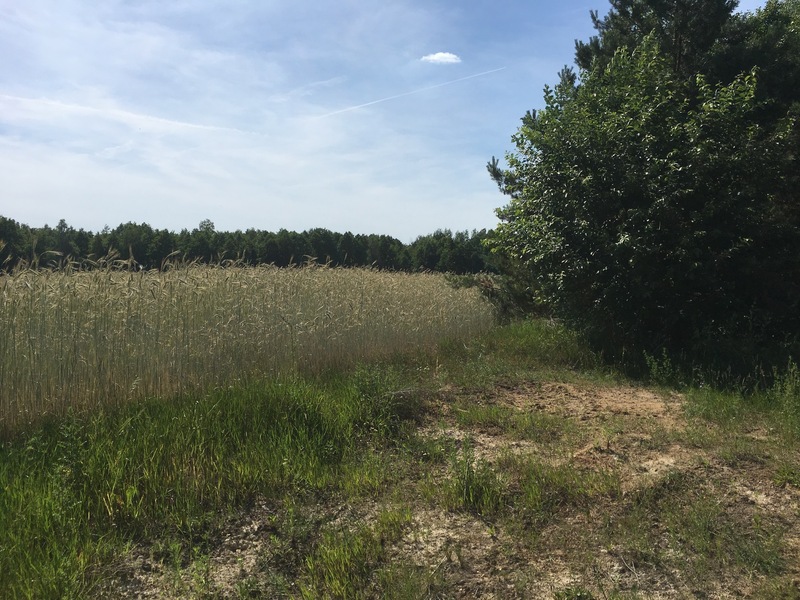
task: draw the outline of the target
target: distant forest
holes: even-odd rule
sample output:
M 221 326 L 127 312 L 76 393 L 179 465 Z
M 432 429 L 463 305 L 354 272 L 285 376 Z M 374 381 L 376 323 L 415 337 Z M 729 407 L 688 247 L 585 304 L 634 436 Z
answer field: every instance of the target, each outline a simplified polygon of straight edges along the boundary
M 193 230 L 184 229 L 177 233 L 131 222 L 97 232 L 73 228 L 63 219 L 54 227 L 30 227 L 0 215 L 0 270 L 7 272 L 21 266 L 37 268 L 63 266 L 67 261 L 81 268 L 91 268 L 99 259 L 112 257 L 144 269 L 159 269 L 171 258 L 208 263 L 234 259 L 248 265 L 273 264 L 281 267 L 310 261 L 344 267 L 367 266 L 383 269 L 415 271 L 428 270 L 461 274 L 497 271 L 493 257 L 483 243 L 492 231 L 455 232 L 445 229 L 420 237 L 408 245 L 389 235 L 338 233 L 322 228 L 316 228 L 298 233 L 284 229 L 274 232 L 252 229 L 229 232 L 217 231 L 211 220 L 204 220 Z

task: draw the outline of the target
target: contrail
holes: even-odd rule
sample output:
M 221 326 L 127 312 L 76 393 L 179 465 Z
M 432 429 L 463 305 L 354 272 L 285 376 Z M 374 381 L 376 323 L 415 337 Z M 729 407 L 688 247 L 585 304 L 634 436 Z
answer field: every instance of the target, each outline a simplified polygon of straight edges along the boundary
M 467 76 L 407 92 L 387 97 L 362 104 L 349 107 L 335 111 L 322 115 L 317 118 L 326 118 L 335 115 L 355 110 L 395 99 L 450 85 L 459 82 L 483 76 L 504 70 L 506 67 L 499 68 Z

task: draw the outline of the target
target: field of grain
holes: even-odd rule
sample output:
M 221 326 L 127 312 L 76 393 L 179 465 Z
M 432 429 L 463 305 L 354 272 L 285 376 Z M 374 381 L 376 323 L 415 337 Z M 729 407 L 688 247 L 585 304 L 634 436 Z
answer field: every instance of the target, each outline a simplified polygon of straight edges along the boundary
M 189 265 L 165 271 L 135 272 L 109 269 L 86 272 L 54 271 L 25 271 L 0 277 L 0 430 L 9 430 L 45 415 L 156 396 L 164 397 L 198 389 L 205 389 L 245 382 L 251 377 L 297 370 L 311 372 L 434 345 L 444 339 L 467 338 L 488 329 L 494 320 L 489 305 L 473 290 L 450 288 L 442 275 L 395 273 L 364 269 L 239 267 Z

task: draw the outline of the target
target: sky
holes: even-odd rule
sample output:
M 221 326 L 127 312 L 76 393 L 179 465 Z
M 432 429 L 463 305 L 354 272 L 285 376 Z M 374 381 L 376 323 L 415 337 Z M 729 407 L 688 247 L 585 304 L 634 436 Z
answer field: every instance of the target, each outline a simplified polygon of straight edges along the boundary
M 543 86 L 556 83 L 558 70 L 573 62 L 574 42 L 594 34 L 588 11 L 608 12 L 605 0 L 167 0 L 0 0 L 0 215 L 37 227 L 64 219 L 72 226 L 94 231 L 132 221 L 179 232 L 210 218 L 218 231 L 326 228 L 340 232 L 388 234 L 407 242 L 441 228 L 456 231 L 491 228 L 498 223 L 493 210 L 506 203 L 484 168 L 491 156 L 504 157 L 525 111 L 541 107 Z M 743 0 L 739 10 L 755 10 L 764 1 Z

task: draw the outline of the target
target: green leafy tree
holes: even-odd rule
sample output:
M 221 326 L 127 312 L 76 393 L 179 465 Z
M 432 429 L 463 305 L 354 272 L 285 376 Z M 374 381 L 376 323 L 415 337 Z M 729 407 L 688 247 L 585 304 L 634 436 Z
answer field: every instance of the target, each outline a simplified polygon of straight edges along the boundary
M 270 253 L 274 252 L 274 258 L 269 262 L 273 262 L 278 266 L 284 267 L 293 264 L 303 264 L 312 254 L 313 250 L 307 238 L 304 234 L 296 232 L 291 232 L 285 229 L 279 230 L 274 239 L 274 245 L 269 251 Z
M 216 232 L 219 256 L 225 261 L 236 260 L 236 261 L 243 260 L 246 253 L 246 245 L 244 233 L 240 229 L 232 232 Z
M 106 257 L 111 250 L 111 229 L 107 224 L 102 230 L 92 235 L 91 238 L 88 249 L 88 256 L 93 259 L 96 260 Z
M 411 263 L 407 248 L 404 245 L 400 240 L 387 235 L 370 234 L 366 238 L 368 264 L 380 269 L 400 270 L 409 268 Z
M 75 229 L 68 225 L 65 219 L 60 219 L 55 229 L 56 235 L 56 247 L 48 249 L 59 253 L 63 257 L 74 257 L 79 255 L 80 251 L 79 247 L 74 241 Z
M 183 242 L 180 246 L 182 251 L 189 260 L 198 260 L 202 262 L 209 263 L 218 259 L 220 255 L 220 249 L 218 246 L 219 237 L 215 229 L 214 223 L 208 219 L 204 219 L 198 225 L 198 227 L 190 232 L 182 231 L 181 236 Z
M 413 265 L 416 269 L 429 270 L 438 270 L 443 254 L 447 252 L 447 247 L 450 243 L 450 232 L 444 232 L 438 229 L 434 234 L 419 236 L 411 245 L 409 249 Z
M 348 231 L 341 236 L 338 243 L 337 250 L 341 263 L 346 266 L 365 266 L 368 264 L 367 257 L 368 250 L 364 236 L 357 236 Z
M 465 231 L 454 232 L 446 229 L 436 231 L 432 234 L 418 237 L 408 248 L 412 269 L 417 270 L 421 269 L 460 274 L 485 272 L 496 270 L 491 263 L 490 256 L 482 242 L 490 235 L 485 230 L 469 232 Z M 494 159 L 494 168 L 500 170 L 498 161 Z
M 129 222 L 119 226 L 112 231 L 109 237 L 110 247 L 114 249 L 118 252 L 121 259 L 126 260 L 131 259 L 143 267 L 147 268 L 158 265 L 150 264 L 148 250 L 150 249 L 154 235 L 152 227 L 146 223 L 139 224 L 134 222 Z
M 800 334 L 800 256 L 800 215 L 790 189 L 792 120 L 767 133 L 755 122 L 757 77 L 752 73 L 738 77 L 729 85 L 711 85 L 700 75 L 691 83 L 678 75 L 654 36 L 648 36 L 637 49 L 618 49 L 606 67 L 583 73 L 581 86 L 545 89 L 546 109 L 527 115 L 513 139 L 517 151 L 508 156 L 509 169 L 501 170 L 495 160 L 488 168 L 511 201 L 497 212 L 502 221 L 493 240 L 494 248 L 527 267 L 537 282 L 540 295 L 559 315 L 586 332 L 592 341 L 612 355 L 627 350 L 656 352 L 663 348 L 705 361 L 728 361 L 744 350 L 742 344 L 763 345 Z
M 163 230 L 155 230 L 149 242 L 147 249 L 148 260 L 150 268 L 162 268 L 165 264 L 165 259 L 172 253 L 175 248 L 175 241 L 172 233 L 165 229 Z
M 311 256 L 315 257 L 320 264 L 325 264 L 329 262 L 337 265 L 340 261 L 338 249 L 338 244 L 340 235 L 323 228 L 314 228 L 304 232 L 311 250 Z
M 24 231 L 25 227 L 13 220 L 0 215 L 0 271 L 13 268 L 19 261 L 25 257 L 24 239 L 25 235 Z

